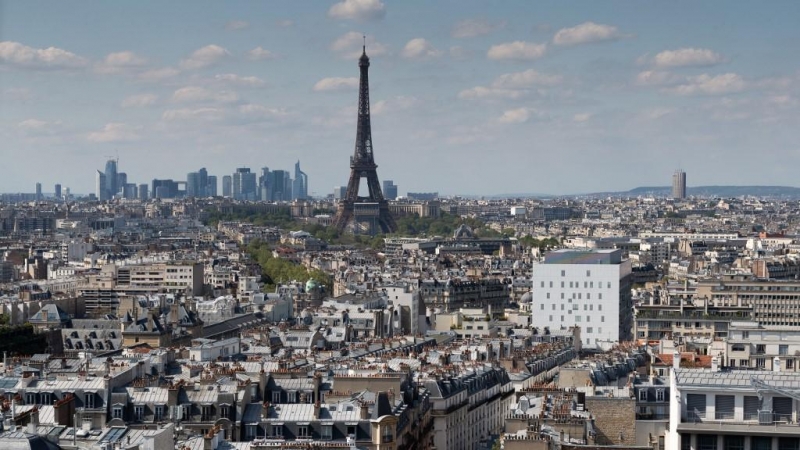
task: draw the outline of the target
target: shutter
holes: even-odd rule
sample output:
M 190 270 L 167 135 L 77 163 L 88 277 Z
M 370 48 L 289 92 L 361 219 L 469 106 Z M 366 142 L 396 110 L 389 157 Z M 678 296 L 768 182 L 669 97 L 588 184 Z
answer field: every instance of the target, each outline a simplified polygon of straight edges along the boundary
M 687 417 L 691 420 L 697 419 L 701 419 L 705 418 L 706 402 L 706 394 L 687 394 Z
M 760 399 L 756 396 L 744 396 L 744 420 L 758 420 L 758 411 L 760 407 Z
M 793 399 L 786 397 L 773 397 L 773 411 L 775 415 L 775 420 L 790 420 L 792 415 L 792 407 Z
M 733 419 L 734 415 L 735 397 L 732 395 L 715 395 L 715 403 L 716 419 Z

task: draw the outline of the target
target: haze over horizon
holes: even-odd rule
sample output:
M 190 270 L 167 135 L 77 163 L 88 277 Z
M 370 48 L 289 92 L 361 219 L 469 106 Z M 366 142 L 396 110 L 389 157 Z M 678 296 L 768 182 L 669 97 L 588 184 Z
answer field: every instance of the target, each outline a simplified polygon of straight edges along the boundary
M 795 17 L 800 17 L 800 3 L 786 1 L 763 4 L 675 2 L 666 3 L 568 2 L 545 5 L 520 1 L 503 2 L 490 8 L 478 1 L 406 2 L 355 0 L 320 2 L 139 2 L 135 3 L 0 1 L 0 137 L 3 141 L 0 192 L 32 192 L 37 181 L 49 192 L 57 182 L 77 193 L 94 192 L 94 173 L 116 154 L 130 182 L 148 183 L 154 178 L 185 179 L 186 173 L 205 167 L 220 178 L 240 167 L 290 170 L 298 158 L 310 179 L 309 194 L 321 196 L 346 183 L 355 136 L 358 66 L 363 34 L 367 35 L 375 157 L 380 179 L 393 179 L 401 191 L 437 191 L 443 194 L 497 195 L 506 192 L 573 194 L 630 190 L 638 186 L 667 186 L 674 169 L 685 169 L 689 185 L 798 185 L 791 168 L 800 163 L 800 49 Z

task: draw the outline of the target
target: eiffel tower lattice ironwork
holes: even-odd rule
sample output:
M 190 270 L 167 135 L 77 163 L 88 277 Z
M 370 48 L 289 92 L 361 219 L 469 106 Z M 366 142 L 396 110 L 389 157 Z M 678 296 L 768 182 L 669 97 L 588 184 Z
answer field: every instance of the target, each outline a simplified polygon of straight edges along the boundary
M 351 172 L 345 196 L 340 202 L 333 224 L 338 230 L 343 231 L 351 224 L 358 230 L 357 222 L 363 217 L 374 223 L 373 232 L 378 226 L 383 233 L 395 232 L 398 228 L 395 221 L 389 210 L 388 203 L 383 195 L 376 170 L 377 166 L 374 161 L 371 131 L 369 96 L 368 69 L 370 64 L 365 48 L 359 60 L 360 75 L 358 116 L 357 121 L 357 133 L 354 154 L 351 158 Z M 368 197 L 359 197 L 359 189 L 362 178 L 366 179 L 368 190 Z

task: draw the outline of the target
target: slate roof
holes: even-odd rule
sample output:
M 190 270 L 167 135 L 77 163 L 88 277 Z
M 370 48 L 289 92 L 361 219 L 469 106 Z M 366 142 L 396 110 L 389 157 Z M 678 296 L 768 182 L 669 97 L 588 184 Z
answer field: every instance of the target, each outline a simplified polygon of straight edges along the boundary
M 714 372 L 710 370 L 696 369 L 676 369 L 675 373 L 678 386 L 717 387 L 728 387 L 751 388 L 751 379 L 754 378 L 771 386 L 775 387 L 791 389 L 800 389 L 800 373 L 780 373 L 765 371 L 739 370 L 727 370 Z

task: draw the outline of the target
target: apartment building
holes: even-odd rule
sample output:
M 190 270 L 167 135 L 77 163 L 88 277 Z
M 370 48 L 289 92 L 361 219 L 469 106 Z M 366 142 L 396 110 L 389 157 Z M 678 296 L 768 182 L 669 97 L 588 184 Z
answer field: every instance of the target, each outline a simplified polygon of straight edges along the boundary
M 618 342 L 632 339 L 632 303 L 630 287 L 631 267 L 629 260 L 622 260 L 622 250 L 586 250 L 564 249 L 547 253 L 543 264 L 535 265 L 532 274 L 533 285 L 531 309 L 533 313 L 532 325 L 537 328 L 564 329 L 576 326 L 580 327 L 585 346 L 609 346 Z

